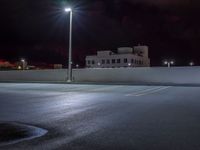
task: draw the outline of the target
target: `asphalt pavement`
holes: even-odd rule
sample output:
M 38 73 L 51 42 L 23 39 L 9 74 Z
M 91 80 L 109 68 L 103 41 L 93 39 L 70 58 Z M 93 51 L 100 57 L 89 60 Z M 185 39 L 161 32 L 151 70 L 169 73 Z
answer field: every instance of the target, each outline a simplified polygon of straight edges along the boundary
M 81 150 L 200 150 L 200 87 L 168 86 L 145 86 L 123 85 L 110 85 L 52 84 L 4 83 L 0 83 L 0 122 L 14 122 L 23 123 L 39 127 L 49 131 L 45 136 L 31 140 L 21 142 L 11 145 L 0 147 L 3 150 Z

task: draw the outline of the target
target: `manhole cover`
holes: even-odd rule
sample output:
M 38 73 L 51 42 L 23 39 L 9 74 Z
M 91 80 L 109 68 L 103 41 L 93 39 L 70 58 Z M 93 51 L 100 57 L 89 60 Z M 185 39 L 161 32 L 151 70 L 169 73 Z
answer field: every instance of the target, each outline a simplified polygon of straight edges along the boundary
M 4 146 L 8 145 L 13 144 L 27 140 L 30 140 L 35 138 L 40 137 L 44 135 L 48 132 L 47 130 L 32 126 L 24 124 L 16 123 L 0 123 L 0 146 Z

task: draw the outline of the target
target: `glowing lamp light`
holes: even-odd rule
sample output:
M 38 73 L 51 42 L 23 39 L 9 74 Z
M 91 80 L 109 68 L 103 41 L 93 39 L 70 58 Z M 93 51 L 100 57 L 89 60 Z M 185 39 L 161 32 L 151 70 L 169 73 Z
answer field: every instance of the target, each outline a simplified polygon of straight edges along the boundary
M 25 59 L 21 59 L 21 62 L 25 62 Z
M 65 12 L 71 12 L 73 10 L 70 8 L 65 8 Z
M 21 70 L 23 68 L 20 66 L 18 66 L 18 70 Z
M 194 62 L 190 62 L 189 64 L 190 66 L 194 66 Z
M 169 63 L 166 61 L 164 61 L 164 64 L 167 65 Z

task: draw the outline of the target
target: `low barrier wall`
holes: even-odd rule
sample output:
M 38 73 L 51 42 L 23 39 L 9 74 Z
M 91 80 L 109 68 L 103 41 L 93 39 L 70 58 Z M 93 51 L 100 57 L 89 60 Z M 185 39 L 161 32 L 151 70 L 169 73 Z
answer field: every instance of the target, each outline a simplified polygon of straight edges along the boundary
M 200 84 L 200 67 L 175 67 L 171 68 L 159 67 L 153 67 L 149 68 L 126 68 L 106 69 L 88 69 L 74 70 L 74 76 L 76 81 L 84 81 L 93 82 L 97 81 L 102 82 L 122 82 L 131 83 L 129 82 L 136 83 L 164 83 L 185 84 Z
M 62 82 L 66 80 L 67 78 L 67 70 L 63 70 L 62 69 L 58 70 L 33 70 L 15 71 L 0 71 L 0 81 L 26 81 L 35 82 L 39 81 L 48 82 Z
M 73 80 L 76 82 L 103 82 L 126 83 L 135 83 L 139 84 L 142 83 L 146 84 L 150 83 L 159 84 L 200 84 L 200 67 L 174 67 L 170 68 L 160 67 L 151 67 L 147 68 L 127 68 L 95 69 L 73 69 Z M 0 81 L 3 82 L 9 81 L 12 82 L 67 82 L 67 69 L 61 69 L 57 70 L 38 70 L 16 71 L 0 71 Z

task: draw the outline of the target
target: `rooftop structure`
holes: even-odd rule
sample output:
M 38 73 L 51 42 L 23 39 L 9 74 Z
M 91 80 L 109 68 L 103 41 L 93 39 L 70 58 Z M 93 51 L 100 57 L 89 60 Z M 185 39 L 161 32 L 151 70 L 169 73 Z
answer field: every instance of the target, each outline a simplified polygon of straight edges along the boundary
M 121 47 L 117 49 L 117 53 L 114 53 L 110 50 L 99 51 L 98 50 L 97 55 L 89 56 L 86 57 L 86 67 L 91 68 L 108 68 L 127 67 L 149 67 L 150 65 L 150 60 L 148 56 L 148 46 L 136 46 L 132 48 L 130 47 Z

